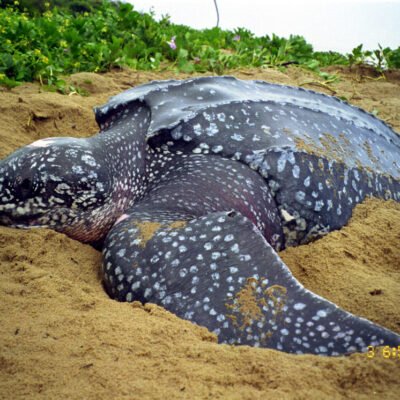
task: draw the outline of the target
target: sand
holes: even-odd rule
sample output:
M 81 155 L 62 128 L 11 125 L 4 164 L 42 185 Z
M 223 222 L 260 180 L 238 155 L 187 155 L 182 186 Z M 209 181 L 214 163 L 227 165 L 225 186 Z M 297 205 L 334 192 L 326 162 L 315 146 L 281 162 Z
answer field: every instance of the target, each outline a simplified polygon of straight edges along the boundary
M 100 253 L 63 235 L 47 230 L 26 231 L 0 227 L 0 399 L 7 399 L 237 399 L 320 399 L 324 398 L 367 399 L 400 399 L 400 358 L 393 355 L 385 358 L 381 348 L 371 359 L 365 354 L 331 358 L 291 355 L 272 350 L 218 345 L 215 336 L 205 329 L 178 318 L 158 306 L 121 303 L 110 300 L 102 289 L 99 273 Z M 308 288 L 340 305 L 349 311 L 370 319 L 400 333 L 400 204 L 369 199 L 357 207 L 349 225 L 309 245 L 288 249 L 280 254 L 298 279 Z M 89 136 L 97 131 L 91 108 L 106 101 L 109 96 L 134 85 L 156 79 L 186 77 L 171 72 L 148 73 L 123 70 L 101 75 L 83 73 L 72 76 L 70 82 L 84 88 L 90 95 L 86 97 L 46 92 L 36 84 L 25 84 L 12 90 L 0 89 L 0 158 L 4 157 L 17 148 L 40 138 L 52 136 Z M 400 132 L 400 75 L 393 73 L 383 80 L 368 70 L 335 69 L 342 79 L 324 88 L 315 75 L 296 68 L 283 72 L 268 70 L 233 71 L 237 77 L 300 85 L 344 97 L 385 119 Z

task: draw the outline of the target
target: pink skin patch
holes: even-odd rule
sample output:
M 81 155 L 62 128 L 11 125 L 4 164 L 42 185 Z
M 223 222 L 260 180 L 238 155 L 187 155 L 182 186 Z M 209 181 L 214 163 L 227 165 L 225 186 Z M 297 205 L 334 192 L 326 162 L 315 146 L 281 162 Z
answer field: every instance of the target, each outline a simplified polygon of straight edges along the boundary
M 46 139 L 41 139 L 30 144 L 28 146 L 36 147 L 39 148 L 48 147 L 56 141 L 54 138 L 44 138 Z
M 127 214 L 123 214 L 116 220 L 115 224 L 117 224 L 128 218 L 130 216 Z

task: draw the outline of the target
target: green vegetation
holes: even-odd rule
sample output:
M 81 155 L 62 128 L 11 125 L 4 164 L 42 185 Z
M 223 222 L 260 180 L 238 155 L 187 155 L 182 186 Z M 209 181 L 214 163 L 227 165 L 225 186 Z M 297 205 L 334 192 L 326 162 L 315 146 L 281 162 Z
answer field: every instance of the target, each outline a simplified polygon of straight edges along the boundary
M 0 3 L 0 8 L 11 7 L 27 12 L 31 15 L 39 14 L 45 12 L 47 9 L 57 7 L 66 11 L 77 13 L 84 12 L 88 12 L 93 10 L 97 8 L 102 4 L 102 0 L 17 0 L 19 1 L 11 0 L 2 0 Z
M 15 86 L 20 82 L 38 80 L 43 83 L 65 91 L 65 82 L 59 77 L 81 71 L 106 71 L 116 67 L 128 66 L 135 69 L 156 70 L 163 68 L 174 68 L 183 72 L 210 72 L 222 74 L 227 70 L 242 67 L 284 67 L 290 64 L 296 64 L 315 71 L 324 79 L 332 79 L 330 75 L 320 72 L 319 68 L 330 65 L 351 65 L 372 62 L 378 71 L 388 68 L 400 68 L 400 49 L 380 48 L 374 51 L 363 51 L 361 44 L 347 56 L 333 52 L 315 52 L 302 36 L 291 36 L 287 39 L 274 36 L 255 37 L 250 31 L 243 29 L 228 31 L 217 28 L 202 30 L 195 30 L 183 25 L 172 24 L 167 16 L 157 22 L 152 15 L 135 11 L 130 4 L 96 0 L 88 1 L 59 1 L 46 2 L 38 0 L 0 1 L 0 85 Z

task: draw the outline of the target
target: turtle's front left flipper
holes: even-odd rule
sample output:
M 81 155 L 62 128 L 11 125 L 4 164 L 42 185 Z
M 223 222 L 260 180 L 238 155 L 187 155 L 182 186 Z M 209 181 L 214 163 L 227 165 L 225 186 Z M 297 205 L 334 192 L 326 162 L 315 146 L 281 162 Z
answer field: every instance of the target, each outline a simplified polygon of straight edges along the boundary
M 400 336 L 368 321 L 345 312 L 332 303 L 306 290 L 292 275 L 289 270 L 253 224 L 247 218 L 236 212 L 216 212 L 199 218 L 165 212 L 145 212 L 139 207 L 115 225 L 106 239 L 104 254 L 104 283 L 111 296 L 121 301 L 139 301 L 156 303 L 185 319 L 206 327 L 217 334 L 220 342 L 268 347 L 290 352 L 336 355 L 359 351 L 366 351 L 369 345 L 400 345 Z

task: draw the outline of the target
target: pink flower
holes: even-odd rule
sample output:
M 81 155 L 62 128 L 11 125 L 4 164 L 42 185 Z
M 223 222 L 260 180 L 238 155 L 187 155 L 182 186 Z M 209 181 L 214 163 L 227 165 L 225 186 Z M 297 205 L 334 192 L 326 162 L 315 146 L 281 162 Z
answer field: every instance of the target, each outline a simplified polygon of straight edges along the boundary
M 167 43 L 172 50 L 176 50 L 177 47 L 175 42 L 176 36 L 171 37 L 171 40 L 168 42 Z
M 240 35 L 236 35 L 233 37 L 233 41 L 240 41 Z

